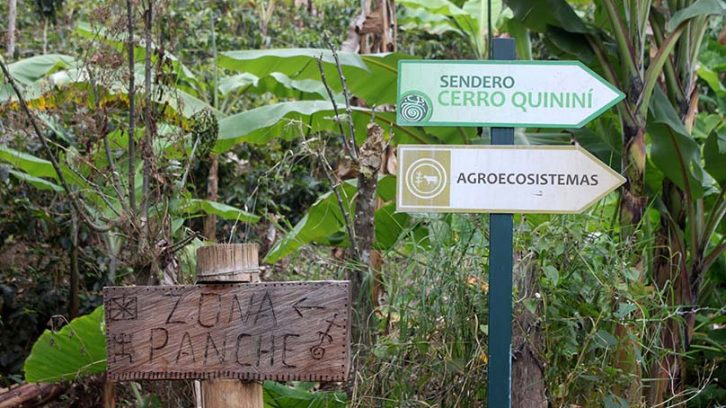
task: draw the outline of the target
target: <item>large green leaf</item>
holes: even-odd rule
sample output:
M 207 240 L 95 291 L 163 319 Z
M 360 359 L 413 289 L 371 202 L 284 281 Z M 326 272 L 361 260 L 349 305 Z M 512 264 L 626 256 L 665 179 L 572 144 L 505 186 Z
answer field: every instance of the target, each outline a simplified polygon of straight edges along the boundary
M 280 137 L 287 140 L 297 138 L 309 133 L 328 131 L 339 132 L 332 104 L 326 100 L 284 102 L 265 106 L 223 118 L 220 122 L 220 134 L 214 151 L 221 152 L 228 150 L 236 144 L 245 143 L 265 144 L 274 138 Z M 418 143 L 436 143 L 437 139 L 425 133 L 421 128 L 409 127 L 400 127 L 395 124 L 395 115 L 391 112 L 377 112 L 374 120 L 386 129 L 394 128 L 397 143 L 411 142 Z M 362 140 L 366 134 L 366 127 L 372 116 L 371 110 L 365 108 L 353 107 L 352 111 L 357 140 Z M 338 106 L 339 114 L 344 114 L 346 110 L 342 106 Z M 343 123 L 343 127 L 347 132 L 347 124 Z
M 684 127 L 672 105 L 661 89 L 656 87 L 653 96 L 647 130 L 651 137 L 651 158 L 653 162 L 660 171 L 680 188 L 691 193 L 694 199 L 703 196 L 701 158 L 699 146 Z
M 692 18 L 700 16 L 718 14 L 726 14 L 726 4 L 721 0 L 698 0 L 689 6 L 674 13 L 671 19 L 667 22 L 665 27 L 667 31 L 672 32 L 682 23 Z
M 56 184 L 41 178 L 35 177 L 23 172 L 12 170 L 10 170 L 9 173 L 21 181 L 27 182 L 34 187 L 43 190 L 49 190 L 57 192 L 61 192 L 63 191 L 62 187 Z
M 178 211 L 192 217 L 200 213 L 215 215 L 225 220 L 242 222 L 255 223 L 259 221 L 260 217 L 254 214 L 249 213 L 234 207 L 221 203 L 209 200 L 201 199 L 182 199 L 178 204 Z
M 47 75 L 59 70 L 68 68 L 75 65 L 76 61 L 74 57 L 60 54 L 47 54 L 30 57 L 7 65 L 10 73 L 16 81 L 26 84 L 33 82 Z
M 582 20 L 565 0 L 505 0 L 505 4 L 512 10 L 516 18 L 532 30 L 539 32 L 546 32 L 549 26 L 559 27 L 567 31 L 581 34 L 588 33 L 590 30 Z
M 105 371 L 106 367 L 106 347 L 104 331 L 103 307 L 99 307 L 90 314 L 75 319 L 58 331 L 45 330 L 38 340 L 34 344 L 30 354 L 25 362 L 24 368 L 26 381 L 33 383 L 38 382 L 55 382 L 67 380 L 74 380 L 82 376 Z
M 486 45 L 485 41 L 489 18 L 488 14 L 491 8 L 492 19 L 495 29 L 503 23 L 503 17 L 511 16 L 509 10 L 504 8 L 501 0 L 468 0 L 460 7 L 452 2 L 445 0 L 403 0 L 399 3 L 404 5 L 409 13 L 417 13 L 418 18 L 408 20 L 408 29 L 416 28 L 415 23 L 422 23 L 418 28 L 436 34 L 448 31 L 447 25 L 456 32 L 466 37 L 469 41 L 473 50 L 481 57 L 486 57 Z M 428 27 L 435 27 L 439 32 L 432 32 Z M 446 20 L 446 25 L 442 22 Z
M 375 214 L 375 248 L 383 250 L 393 247 L 409 222 L 410 216 L 405 213 L 397 213 L 395 203 L 390 203 L 377 210 Z
M 76 60 L 72 57 L 59 54 L 46 54 L 27 58 L 7 65 L 12 78 L 23 87 L 31 86 L 37 81 L 56 71 L 68 68 L 76 64 Z M 6 82 L 2 73 L 0 73 L 0 103 L 14 97 L 14 93 L 10 85 Z
M 284 74 L 277 72 L 273 72 L 268 76 L 259 78 L 249 73 L 245 73 L 224 77 L 219 80 L 219 91 L 224 97 L 234 91 L 254 92 L 259 94 L 269 92 L 279 97 L 288 98 L 293 98 L 301 100 L 316 99 L 328 99 L 328 95 L 322 82 L 317 80 L 307 79 L 295 80 Z
M 434 13 L 422 8 L 404 8 L 398 19 L 399 29 L 406 31 L 413 31 L 422 30 L 430 34 L 437 35 L 441 35 L 452 31 L 461 35 L 465 34 L 459 30 L 451 20 L 444 15 Z
M 409 8 L 416 9 L 418 8 L 427 10 L 432 13 L 447 16 L 463 16 L 468 14 L 464 10 L 451 1 L 445 0 L 399 0 L 399 3 Z
M 705 162 L 705 170 L 720 184 L 722 188 L 726 187 L 726 127 L 722 127 L 721 129 L 713 131 L 707 139 L 705 145 L 704 143 L 703 151 Z
M 310 383 L 304 382 L 287 385 L 271 381 L 267 381 L 263 384 L 264 398 L 264 404 L 266 408 L 343 408 L 347 406 L 347 395 L 343 392 L 332 392 L 312 391 L 316 383 Z
M 265 263 L 274 263 L 292 253 L 301 246 L 311 243 L 324 241 L 332 235 L 341 230 L 345 223 L 339 204 L 334 193 L 331 191 L 319 197 L 299 222 L 269 251 L 264 260 Z M 351 202 L 356 190 L 351 183 L 341 183 L 339 189 L 342 200 L 348 213 L 353 214 L 350 210 Z
M 0 161 L 3 161 L 33 177 L 40 178 L 51 178 L 57 180 L 58 178 L 51 162 L 26 153 L 17 151 L 0 144 Z M 87 184 L 84 180 L 62 163 L 58 163 L 67 182 L 72 185 L 82 188 L 88 188 Z
M 57 179 L 56 173 L 51 163 L 48 161 L 26 153 L 20 152 L 2 145 L 0 145 L 0 160 L 4 161 L 15 167 L 34 177 L 41 178 L 50 178 Z
M 307 244 L 314 243 L 349 245 L 345 229 L 345 221 L 335 194 L 331 191 L 323 195 L 313 204 L 305 215 L 268 253 L 264 261 L 268 263 L 274 263 L 292 253 L 300 247 Z M 395 203 L 389 203 L 375 212 L 375 226 L 376 240 L 374 244 L 376 248 L 385 250 L 394 245 L 409 220 L 409 215 L 401 213 L 395 213 Z M 353 202 L 357 189 L 355 180 L 348 180 L 341 184 L 340 195 L 347 212 L 352 216 L 354 212 L 354 206 Z M 395 198 L 395 176 L 386 176 L 379 179 L 377 191 L 377 196 L 386 202 Z
M 326 80 L 332 90 L 336 93 L 343 92 L 332 51 L 324 49 L 271 49 L 269 50 L 245 50 L 224 52 L 220 54 L 218 63 L 220 67 L 251 74 L 259 78 L 265 78 L 274 73 L 281 73 L 293 80 L 313 80 L 320 81 L 321 77 L 317 61 L 321 57 Z M 416 58 L 399 53 L 360 55 L 353 53 L 339 52 L 338 57 L 350 91 L 353 95 L 362 99 L 369 105 L 394 104 L 396 96 L 397 64 L 398 60 Z

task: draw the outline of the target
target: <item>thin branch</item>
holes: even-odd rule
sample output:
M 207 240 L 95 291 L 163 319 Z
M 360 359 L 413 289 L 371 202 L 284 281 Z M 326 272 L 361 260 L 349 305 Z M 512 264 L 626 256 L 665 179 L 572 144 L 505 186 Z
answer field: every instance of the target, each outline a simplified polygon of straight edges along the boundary
M 347 211 L 343 201 L 339 190 L 340 188 L 340 182 L 333 176 L 334 172 L 324 153 L 318 152 L 314 152 L 322 163 L 324 172 L 330 183 L 341 211 L 351 243 L 351 247 L 354 253 L 355 259 L 360 259 L 356 236 L 350 216 Z
M 201 235 L 197 232 L 193 232 L 192 235 L 186 237 L 180 241 L 176 243 L 168 249 L 168 252 L 173 254 L 177 252 L 190 243 L 195 239 Z
M 149 195 L 151 174 L 152 170 L 153 149 L 152 144 L 153 133 L 152 112 L 151 65 L 151 42 L 152 7 L 153 2 L 149 0 L 144 14 L 145 65 L 144 78 L 145 95 L 144 116 L 144 138 L 142 144 L 143 176 L 142 186 L 141 209 L 141 223 L 140 240 L 139 244 L 141 248 L 149 248 L 150 244 L 146 241 L 152 237 L 148 220 L 149 204 L 150 199 Z
M 335 63 L 341 82 L 345 101 L 346 111 L 348 118 L 349 128 L 351 140 L 352 154 L 352 159 L 356 161 L 358 160 L 358 154 L 355 135 L 355 130 L 353 121 L 352 110 L 350 104 L 351 97 L 347 87 L 347 82 L 340 63 L 337 52 L 327 33 L 323 33 L 334 58 Z
M 185 184 L 190 170 L 191 164 L 193 163 L 194 157 L 199 143 L 200 137 L 196 137 L 192 150 L 187 162 L 182 178 L 176 186 L 176 190 L 181 190 Z
M 334 110 L 335 118 L 336 123 L 338 124 L 339 130 L 342 136 L 343 140 L 344 147 L 347 153 L 352 156 L 352 151 L 342 124 L 337 105 L 335 101 L 334 95 L 327 81 L 322 63 L 322 55 L 317 59 L 316 59 L 321 77 L 321 80 L 327 92 Z
M 128 118 L 129 122 L 128 133 L 128 181 L 129 205 L 132 212 L 136 211 L 135 186 L 135 142 L 134 138 L 135 132 L 135 91 L 134 52 L 133 29 L 133 11 L 132 0 L 126 0 L 127 9 L 128 51 L 129 88 L 128 92 L 129 104 L 129 113 Z

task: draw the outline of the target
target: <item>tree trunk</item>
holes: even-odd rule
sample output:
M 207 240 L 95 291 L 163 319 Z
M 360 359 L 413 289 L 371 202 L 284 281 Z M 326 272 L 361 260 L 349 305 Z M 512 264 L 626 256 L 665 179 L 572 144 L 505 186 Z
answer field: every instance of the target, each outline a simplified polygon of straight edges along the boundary
M 12 60 L 15 54 L 16 40 L 15 31 L 16 33 L 17 6 L 17 0 L 8 0 L 8 20 L 7 39 L 6 54 L 8 59 Z
M 541 330 L 537 323 L 537 316 L 524 307 L 522 302 L 515 307 L 515 320 L 513 326 L 513 335 L 512 348 L 513 352 L 512 371 L 512 408 L 547 408 L 546 390 L 540 346 L 543 342 Z M 527 294 L 527 298 L 533 298 L 539 289 L 537 276 L 531 263 L 522 261 L 520 254 L 515 254 L 519 259 L 515 264 L 513 273 L 515 292 Z
M 72 222 L 71 239 L 72 243 L 71 254 L 70 289 L 69 294 L 69 320 L 71 320 L 79 315 L 79 282 L 80 278 L 79 267 L 79 233 L 78 216 L 73 212 L 71 222 Z
M 42 406 L 48 402 L 53 400 L 66 390 L 67 385 L 63 384 L 52 384 L 40 383 L 38 384 L 24 384 L 11 389 L 0 394 L 0 408 L 35 407 Z
M 639 126 L 630 126 L 626 123 L 624 127 L 623 144 L 622 167 L 626 182 L 622 190 L 620 207 L 621 225 L 626 228 L 625 235 L 628 238 L 632 233 L 634 228 L 641 220 L 645 210 L 647 202 L 647 197 L 645 194 L 645 169 L 646 161 L 645 138 L 645 129 Z
M 218 156 L 213 153 L 209 155 L 210 160 L 210 164 L 207 182 L 207 199 L 213 201 L 218 201 Z M 209 241 L 216 241 L 216 216 L 212 214 L 205 216 L 203 228 L 203 234 Z
M 351 282 L 353 299 L 360 306 L 356 309 L 360 314 L 358 321 L 354 326 L 353 332 L 355 340 L 364 344 L 370 344 L 369 320 L 373 313 L 371 290 L 364 290 L 364 280 L 366 269 L 374 276 L 373 267 L 378 264 L 377 257 L 372 255 L 375 238 L 375 212 L 377 208 L 377 200 L 376 193 L 379 170 L 381 166 L 383 154 L 383 131 L 379 125 L 373 123 L 368 125 L 368 137 L 360 149 L 358 181 L 358 190 L 355 201 L 355 208 L 354 229 L 357 242 L 358 255 L 361 266 L 358 270 L 352 271 Z
M 626 179 L 626 183 L 621 190 L 619 214 L 620 214 L 621 236 L 624 242 L 630 242 L 635 239 L 635 231 L 643 216 L 647 203 L 647 197 L 645 191 L 645 168 L 646 164 L 645 131 L 643 126 L 623 121 L 623 135 L 622 172 Z M 632 374 L 632 380 L 627 388 L 614 390 L 615 395 L 621 395 L 629 402 L 630 406 L 640 406 L 642 399 L 642 371 L 640 363 L 636 357 L 636 350 L 639 346 L 632 338 L 631 334 L 635 329 L 631 325 L 619 324 L 615 330 L 615 337 L 619 339 L 619 344 L 614 354 L 615 366 L 624 372 Z M 639 258 L 636 262 L 640 280 L 644 280 L 644 269 L 643 260 Z M 645 123 L 644 117 L 640 122 Z
M 44 19 L 42 37 L 42 54 L 47 54 L 47 43 L 48 45 L 47 37 L 48 23 L 48 19 L 46 16 Z

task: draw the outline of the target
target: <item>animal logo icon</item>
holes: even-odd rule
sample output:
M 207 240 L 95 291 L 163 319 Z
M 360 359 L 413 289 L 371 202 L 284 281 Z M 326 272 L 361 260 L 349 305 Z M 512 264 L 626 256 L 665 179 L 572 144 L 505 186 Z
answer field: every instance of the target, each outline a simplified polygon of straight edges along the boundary
M 437 185 L 439 181 L 439 177 L 436 175 L 427 175 L 420 171 L 418 171 L 415 176 L 415 182 L 417 186 L 421 187 L 423 182 L 429 186 L 433 186 Z
M 443 192 L 446 186 L 447 180 L 447 171 L 439 162 L 432 158 L 427 157 L 416 160 L 408 167 L 405 177 L 405 181 L 411 194 L 420 199 L 433 199 Z

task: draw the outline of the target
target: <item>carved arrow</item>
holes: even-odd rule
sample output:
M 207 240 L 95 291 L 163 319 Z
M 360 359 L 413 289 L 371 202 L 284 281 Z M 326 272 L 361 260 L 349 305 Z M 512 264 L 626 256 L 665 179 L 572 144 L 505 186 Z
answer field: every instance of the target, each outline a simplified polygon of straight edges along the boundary
M 301 311 L 301 310 L 312 309 L 325 309 L 325 307 L 321 306 L 301 305 L 301 303 L 308 299 L 305 297 L 295 302 L 292 306 L 293 308 L 300 317 L 304 317 Z

